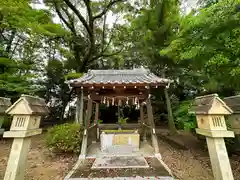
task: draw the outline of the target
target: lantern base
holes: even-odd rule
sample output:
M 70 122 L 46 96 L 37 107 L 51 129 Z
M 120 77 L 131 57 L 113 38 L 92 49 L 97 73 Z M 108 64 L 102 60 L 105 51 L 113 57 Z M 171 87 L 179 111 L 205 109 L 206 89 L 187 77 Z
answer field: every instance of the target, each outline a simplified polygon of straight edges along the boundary
M 196 128 L 196 133 L 204 136 L 211 137 L 219 138 L 222 137 L 234 137 L 234 132 L 225 130 L 212 130 L 202 129 Z
M 8 131 L 4 132 L 3 137 L 6 138 L 22 138 L 32 136 L 37 135 L 42 133 L 42 129 L 35 129 L 33 130 L 16 130 Z

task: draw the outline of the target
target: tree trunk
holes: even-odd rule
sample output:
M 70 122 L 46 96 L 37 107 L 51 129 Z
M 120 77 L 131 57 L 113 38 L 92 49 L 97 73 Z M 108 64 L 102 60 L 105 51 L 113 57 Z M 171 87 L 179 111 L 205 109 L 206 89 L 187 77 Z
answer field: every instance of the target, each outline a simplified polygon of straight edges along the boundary
M 164 90 L 164 92 L 166 100 L 168 115 L 168 122 L 170 134 L 175 134 L 177 133 L 177 129 L 176 129 L 172 113 L 171 104 L 167 89 L 166 87 Z

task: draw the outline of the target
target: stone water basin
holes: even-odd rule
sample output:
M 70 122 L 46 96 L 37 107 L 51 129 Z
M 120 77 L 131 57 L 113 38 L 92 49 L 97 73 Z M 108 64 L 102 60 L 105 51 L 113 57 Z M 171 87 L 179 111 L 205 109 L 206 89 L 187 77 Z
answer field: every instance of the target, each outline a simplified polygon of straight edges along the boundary
M 135 151 L 139 150 L 140 136 L 137 130 L 103 130 L 100 137 L 101 146 L 101 150 L 107 152 L 114 152 L 118 153 L 126 151 L 130 153 L 134 151 Z

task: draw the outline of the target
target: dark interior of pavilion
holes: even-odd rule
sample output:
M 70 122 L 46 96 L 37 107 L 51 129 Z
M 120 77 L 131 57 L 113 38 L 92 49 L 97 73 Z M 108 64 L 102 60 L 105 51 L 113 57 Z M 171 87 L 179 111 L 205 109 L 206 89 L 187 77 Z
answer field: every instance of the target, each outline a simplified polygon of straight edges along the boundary
M 110 124 L 114 124 L 118 122 L 118 106 L 111 106 L 107 107 L 107 106 L 103 104 L 101 105 L 100 106 L 100 112 L 99 119 L 102 120 L 102 123 Z M 127 123 L 137 123 L 140 115 L 140 113 L 139 109 L 136 109 L 136 106 L 127 106 L 123 107 L 120 107 L 121 117 L 126 118 L 128 118 Z

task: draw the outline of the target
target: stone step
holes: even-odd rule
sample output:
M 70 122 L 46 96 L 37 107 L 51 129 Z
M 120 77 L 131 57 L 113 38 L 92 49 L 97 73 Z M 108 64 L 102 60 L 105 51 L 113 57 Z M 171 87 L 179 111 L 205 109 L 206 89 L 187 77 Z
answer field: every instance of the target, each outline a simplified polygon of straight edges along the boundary
M 120 154 L 131 153 L 136 152 L 137 150 L 136 148 L 130 145 L 116 145 L 109 147 L 102 152 L 113 153 L 122 153 Z
M 149 168 L 149 166 L 145 158 L 143 157 L 123 156 L 121 157 L 108 157 L 96 158 L 92 166 L 92 169 L 109 169 L 126 168 Z

